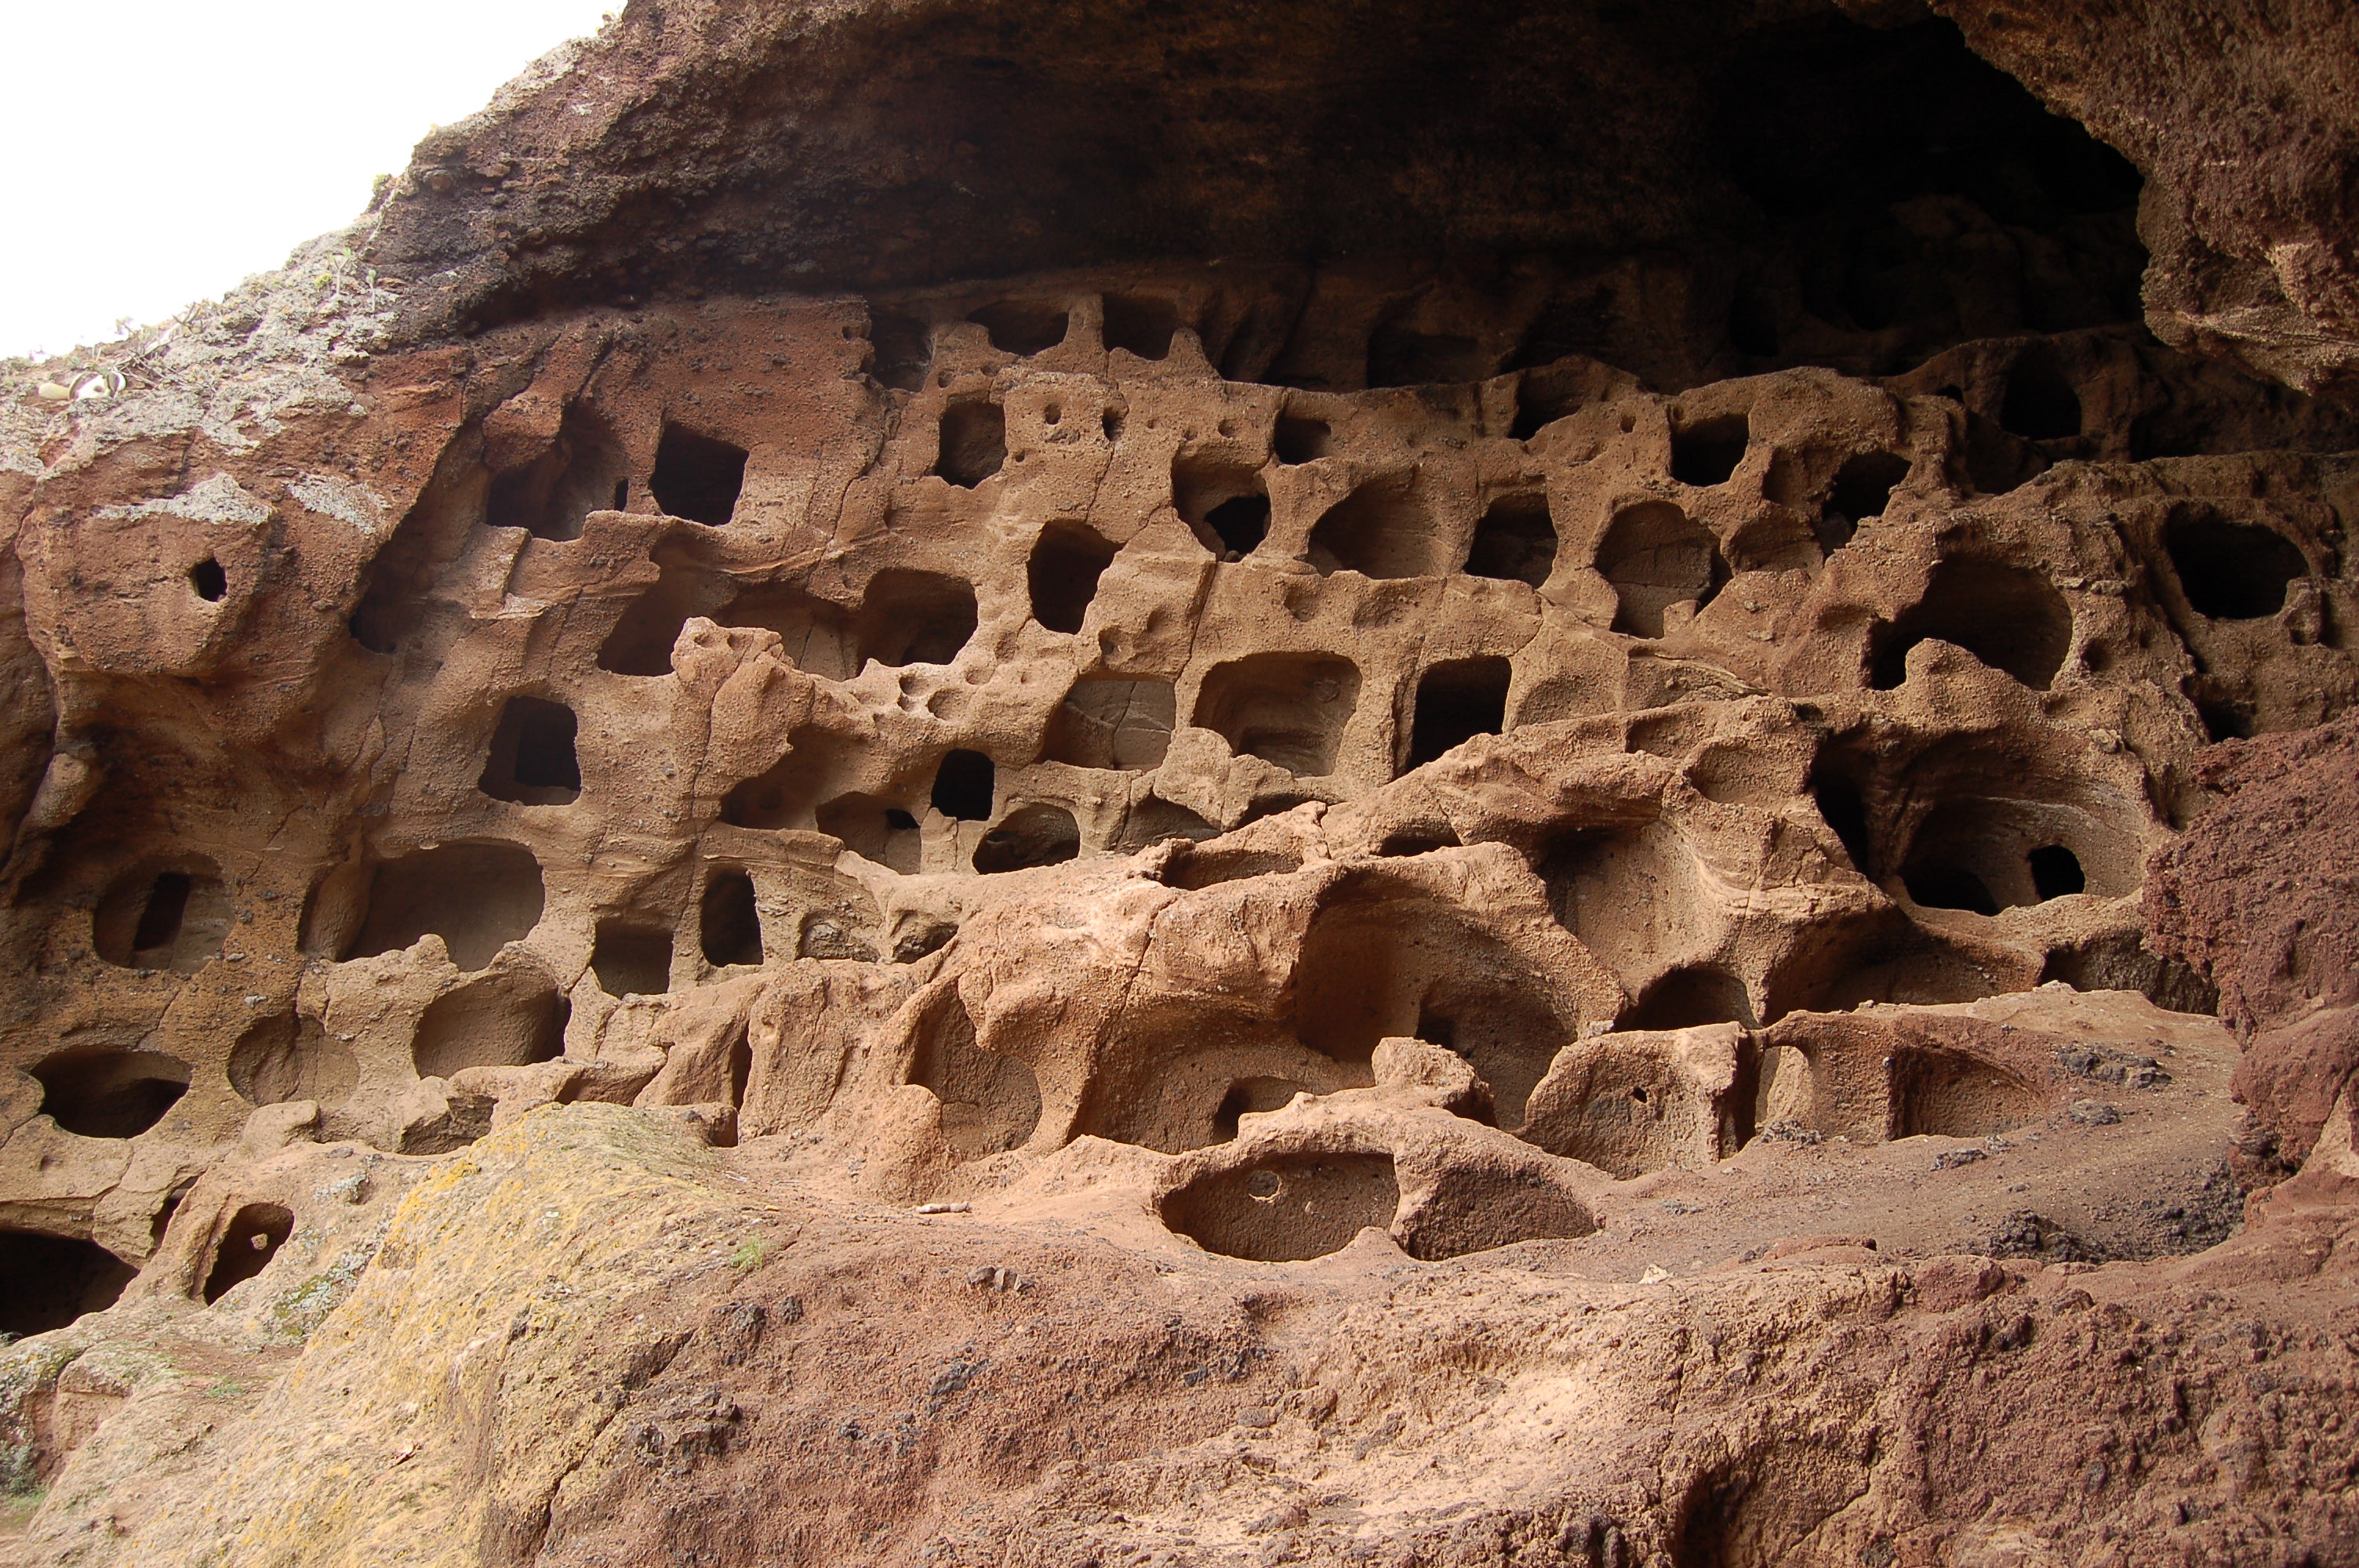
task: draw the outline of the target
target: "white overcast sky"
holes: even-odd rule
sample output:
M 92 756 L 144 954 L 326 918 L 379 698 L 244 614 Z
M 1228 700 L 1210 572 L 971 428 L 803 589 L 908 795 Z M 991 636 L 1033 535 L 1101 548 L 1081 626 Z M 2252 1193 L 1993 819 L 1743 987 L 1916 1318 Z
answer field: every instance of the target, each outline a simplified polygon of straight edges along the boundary
M 278 265 L 300 242 L 349 222 L 367 205 L 373 177 L 406 168 L 411 147 L 434 124 L 463 119 L 531 60 L 565 39 L 592 34 L 623 0 L 400 0 L 375 5 L 299 0 L 0 0 L 0 56 L 8 59 L 8 133 L 0 138 L 0 356 L 63 351 L 111 338 L 118 318 L 150 323 Z

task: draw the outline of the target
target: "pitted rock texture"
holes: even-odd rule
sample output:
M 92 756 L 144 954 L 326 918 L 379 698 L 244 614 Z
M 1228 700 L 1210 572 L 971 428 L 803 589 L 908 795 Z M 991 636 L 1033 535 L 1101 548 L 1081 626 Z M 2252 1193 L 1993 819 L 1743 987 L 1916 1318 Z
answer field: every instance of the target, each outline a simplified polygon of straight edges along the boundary
M 2323 378 L 2293 392 L 2137 321 L 2139 173 L 1905 6 L 1727 15 L 1719 32 L 1577 7 L 1543 17 L 1084 13 L 1052 38 L 974 7 L 781 11 L 646 5 L 429 143 L 377 213 L 230 299 L 124 346 L 122 395 L 8 405 L 1 593 L 0 1217 L 0 1432 L 24 1562 L 1058 1562 L 1646 1563 L 2354 1561 L 2338 1427 L 2354 1385 L 2347 948 L 2332 916 L 2358 609 L 2359 413 Z M 1490 133 L 1534 72 L 1578 55 L 1581 114 L 1504 149 Z M 1386 136 L 1356 140 L 1357 107 L 1444 35 Z M 1374 243 L 1380 164 L 1430 219 Z M 1148 78 L 1168 85 L 1114 143 L 1076 138 Z M 1632 147 L 1618 160 L 1528 160 L 1611 122 Z
M 2238 743 L 2207 758 L 2205 766 L 2227 800 L 2158 859 L 2147 897 L 2158 945 L 2199 968 L 2220 986 L 2223 1016 L 2247 1041 L 2239 1089 L 2286 1147 L 2267 1152 L 2299 1164 L 2359 1066 L 2359 920 L 2350 898 L 2353 858 L 2348 847 L 2354 782 L 2354 729 L 2348 719 L 2297 734 Z

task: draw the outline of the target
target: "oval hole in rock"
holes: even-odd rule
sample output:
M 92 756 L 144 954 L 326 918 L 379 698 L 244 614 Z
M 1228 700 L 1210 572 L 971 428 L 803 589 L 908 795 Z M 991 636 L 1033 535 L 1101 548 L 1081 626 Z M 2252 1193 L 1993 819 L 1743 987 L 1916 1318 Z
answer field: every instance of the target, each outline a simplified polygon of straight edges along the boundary
M 40 1109 L 67 1132 L 88 1138 L 129 1139 L 153 1129 L 189 1089 L 190 1065 L 174 1056 L 153 1051 L 81 1046 L 60 1051 L 38 1062 L 28 1072 L 44 1087 Z
M 991 874 L 1054 865 L 1076 859 L 1080 852 L 1080 831 L 1072 814 L 1062 806 L 1039 803 L 1020 806 L 984 835 L 973 854 L 973 866 L 977 873 Z
M 412 1044 L 413 1063 L 419 1077 L 445 1078 L 468 1067 L 527 1065 L 561 1056 L 571 1005 L 547 978 L 511 972 L 486 978 L 437 998 L 421 1012 Z
M 113 1306 L 138 1271 L 92 1241 L 0 1228 L 0 1334 L 12 1338 L 49 1332 L 68 1325 L 87 1314 Z
M 215 558 L 208 557 L 194 564 L 189 570 L 188 580 L 193 592 L 201 600 L 208 602 L 217 602 L 224 599 L 227 589 L 227 577 L 224 569 Z
M 1057 346 L 1065 339 L 1069 323 L 1068 311 L 1060 306 L 1037 302 L 1001 301 L 970 312 L 968 319 L 984 327 L 995 348 L 1024 358 Z
M 1259 472 L 1235 464 L 1183 456 L 1175 460 L 1172 476 L 1173 505 L 1204 547 L 1225 559 L 1251 553 L 1266 537 L 1271 512 L 1270 503 Z
M 1201 1175 L 1163 1198 L 1160 1216 L 1167 1227 L 1212 1252 L 1259 1261 L 1301 1260 L 1333 1253 L 1350 1243 L 1364 1227 L 1389 1227 L 1398 1208 L 1399 1192 L 1393 1159 L 1389 1153 L 1336 1152 L 1282 1155 L 1246 1167 Z
M 2252 620 L 2271 617 L 2283 609 L 2289 582 L 2307 574 L 2310 567 L 2299 548 L 2272 527 L 2233 521 L 2207 509 L 2181 508 L 2172 514 L 2164 529 L 2165 548 L 2190 608 L 2210 620 Z
M 294 1216 L 288 1208 L 274 1203 L 256 1203 L 241 1206 L 220 1238 L 201 1293 L 207 1306 L 215 1303 L 234 1287 L 259 1275 L 294 1232 Z
M 708 881 L 700 903 L 700 943 L 707 962 L 716 967 L 761 964 L 764 960 L 761 927 L 753 881 L 744 871 L 716 871 Z
M 659 440 L 648 490 L 662 513 L 710 526 L 723 526 L 731 521 L 742 491 L 748 453 L 739 446 L 666 423 Z
M 232 1087 L 245 1101 L 259 1106 L 310 1099 L 330 1108 L 342 1104 L 359 1082 L 358 1060 L 350 1046 L 329 1037 L 317 1019 L 305 1016 L 281 1014 L 255 1022 L 241 1033 L 227 1060 L 226 1069 Z
M 1027 561 L 1027 582 L 1034 620 L 1049 632 L 1079 633 L 1103 574 L 1114 558 L 1117 547 L 1083 524 L 1058 520 L 1043 527 Z
M 938 455 L 934 472 L 954 486 L 972 490 L 1001 470 L 1006 460 L 1005 414 L 997 404 L 977 398 L 955 400 L 945 407 L 940 422 Z
M 2032 850 L 2027 858 L 2038 899 L 2043 902 L 2085 892 L 2086 877 L 2078 859 L 2070 849 L 2061 845 L 2049 845 Z
M 929 797 L 933 808 L 946 816 L 959 820 L 988 820 L 993 812 L 995 792 L 995 770 L 991 759 L 981 752 L 958 748 L 946 753 L 939 765 Z

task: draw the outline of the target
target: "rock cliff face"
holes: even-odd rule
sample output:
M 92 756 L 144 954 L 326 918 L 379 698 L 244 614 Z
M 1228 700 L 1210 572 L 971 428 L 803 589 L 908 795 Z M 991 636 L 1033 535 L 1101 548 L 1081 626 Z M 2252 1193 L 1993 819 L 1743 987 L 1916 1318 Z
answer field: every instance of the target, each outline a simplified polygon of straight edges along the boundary
M 0 1372 L 1 1559 L 37 1563 L 1949 1563 L 2353 1562 L 2354 935 L 2348 912 L 2359 408 L 2345 394 L 2348 25 L 2169 6 L 2081 26 L 2064 7 L 1854 5 L 1006 7 L 642 4 L 429 141 L 361 225 L 167 330 L 17 377 L 0 413 Z

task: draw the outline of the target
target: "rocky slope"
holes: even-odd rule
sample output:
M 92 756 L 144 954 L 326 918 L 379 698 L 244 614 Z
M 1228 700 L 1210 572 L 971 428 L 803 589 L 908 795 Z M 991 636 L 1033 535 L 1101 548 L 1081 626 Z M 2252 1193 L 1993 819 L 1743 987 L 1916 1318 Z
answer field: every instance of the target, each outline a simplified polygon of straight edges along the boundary
M 432 139 L 361 225 L 165 330 L 14 377 L 0 413 L 0 1331 L 2 1560 L 45 1563 L 1968 1563 L 2354 1562 L 2354 1052 L 2349 881 L 2359 425 L 2343 364 L 2331 231 L 2345 49 L 2228 14 L 2200 168 L 2149 67 L 2195 48 L 2190 12 L 2129 19 L 2082 50 L 2063 9 L 1719 4 L 1669 19 L 1609 6 L 1000 10 L 961 5 L 641 5 Z M 2288 96 L 2317 109 L 2290 145 L 2253 127 Z

